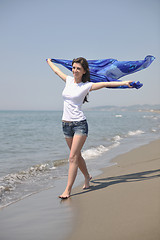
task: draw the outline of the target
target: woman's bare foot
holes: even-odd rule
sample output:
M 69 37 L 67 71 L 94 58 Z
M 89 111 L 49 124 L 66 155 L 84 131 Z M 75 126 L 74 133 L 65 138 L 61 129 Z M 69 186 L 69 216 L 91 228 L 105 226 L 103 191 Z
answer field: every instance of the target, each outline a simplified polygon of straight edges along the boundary
M 63 194 L 59 196 L 59 198 L 64 199 L 68 199 L 70 196 L 70 192 L 67 190 L 65 190 Z
M 88 189 L 90 187 L 89 183 L 92 178 L 92 176 L 90 174 L 89 177 L 85 178 L 85 183 L 83 187 L 83 189 Z

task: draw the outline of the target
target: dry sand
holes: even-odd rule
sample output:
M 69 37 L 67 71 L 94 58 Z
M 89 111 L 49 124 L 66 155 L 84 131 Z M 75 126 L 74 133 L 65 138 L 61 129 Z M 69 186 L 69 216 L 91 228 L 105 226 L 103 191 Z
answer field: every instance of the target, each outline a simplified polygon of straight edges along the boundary
M 103 174 L 93 179 L 90 190 L 82 191 L 81 188 L 82 186 L 75 189 L 73 194 L 72 201 L 77 211 L 75 220 L 74 229 L 68 240 L 86 240 L 90 239 L 95 240 L 160 240 L 160 139 L 149 144 L 136 149 L 117 157 L 112 161 L 118 164 L 103 170 Z

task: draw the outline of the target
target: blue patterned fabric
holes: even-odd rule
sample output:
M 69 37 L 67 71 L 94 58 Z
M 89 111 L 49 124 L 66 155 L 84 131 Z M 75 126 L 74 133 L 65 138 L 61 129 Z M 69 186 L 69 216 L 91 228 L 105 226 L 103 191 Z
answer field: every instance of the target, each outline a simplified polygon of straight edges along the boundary
M 131 74 L 146 68 L 154 61 L 155 57 L 148 55 L 150 56 L 146 56 L 144 60 L 132 61 L 119 61 L 115 59 L 111 59 L 93 60 L 87 60 L 89 65 L 91 82 L 98 82 L 117 81 L 121 81 L 120 78 L 127 75 Z M 62 65 L 71 71 L 72 71 L 72 60 L 55 59 L 51 59 L 52 62 L 57 63 Z M 139 82 L 133 82 L 131 83 L 132 87 L 138 89 L 140 88 L 144 85 L 138 81 Z M 116 87 L 119 88 L 128 88 L 128 86 L 122 86 L 120 87 Z

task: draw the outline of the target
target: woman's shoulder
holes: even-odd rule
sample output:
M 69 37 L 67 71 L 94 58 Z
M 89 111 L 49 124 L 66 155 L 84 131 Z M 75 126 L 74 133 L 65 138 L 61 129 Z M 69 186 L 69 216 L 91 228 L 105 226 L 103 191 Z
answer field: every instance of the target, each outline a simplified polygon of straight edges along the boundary
M 74 82 L 74 78 L 71 76 L 67 75 L 66 80 L 66 85 L 69 85 L 73 83 Z
M 92 82 L 86 81 L 88 82 L 83 83 L 83 89 L 88 92 L 89 92 L 93 84 L 93 82 Z
M 88 81 L 83 84 L 87 86 L 92 86 L 93 82 L 90 82 Z
M 73 81 L 75 79 L 71 76 L 67 75 L 66 80 L 67 81 Z

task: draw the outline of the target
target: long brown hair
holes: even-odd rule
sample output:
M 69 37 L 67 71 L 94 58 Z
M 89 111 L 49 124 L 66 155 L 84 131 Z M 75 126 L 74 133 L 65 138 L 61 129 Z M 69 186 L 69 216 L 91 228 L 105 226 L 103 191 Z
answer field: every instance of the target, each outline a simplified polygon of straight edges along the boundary
M 88 63 L 86 59 L 82 57 L 78 57 L 78 58 L 73 59 L 72 63 L 72 67 L 74 63 L 80 63 L 83 68 L 84 69 L 86 73 L 84 75 L 83 73 L 82 80 L 83 83 L 90 82 L 90 74 L 89 67 Z M 87 94 L 84 99 L 83 103 L 88 102 L 87 95 L 89 94 Z

